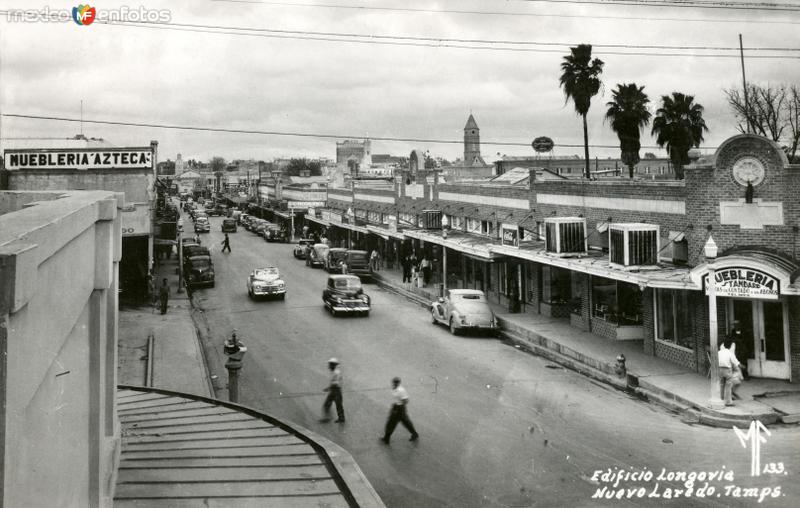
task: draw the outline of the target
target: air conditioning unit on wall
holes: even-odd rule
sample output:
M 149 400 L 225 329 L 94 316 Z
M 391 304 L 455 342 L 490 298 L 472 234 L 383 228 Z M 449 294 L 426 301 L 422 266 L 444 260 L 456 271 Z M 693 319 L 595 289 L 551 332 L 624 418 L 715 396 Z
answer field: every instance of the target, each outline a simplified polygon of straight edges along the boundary
M 587 249 L 586 223 L 585 218 L 575 217 L 545 218 L 545 235 L 546 251 L 549 253 L 565 256 L 585 254 Z
M 640 223 L 618 223 L 609 225 L 609 259 L 611 264 L 630 268 L 657 267 L 660 246 L 660 227 L 656 225 Z

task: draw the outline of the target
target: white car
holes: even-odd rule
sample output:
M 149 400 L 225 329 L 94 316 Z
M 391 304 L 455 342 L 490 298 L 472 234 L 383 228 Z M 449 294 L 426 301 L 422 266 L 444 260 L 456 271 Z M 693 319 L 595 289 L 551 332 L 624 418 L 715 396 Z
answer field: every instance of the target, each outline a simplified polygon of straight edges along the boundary
M 483 291 L 467 289 L 451 289 L 446 291 L 446 296 L 431 303 L 430 308 L 433 324 L 444 324 L 448 326 L 452 334 L 456 335 L 467 330 L 487 331 L 496 335 L 499 329 L 496 317 L 489 306 Z
M 276 267 L 271 266 L 253 270 L 248 277 L 247 284 L 248 294 L 250 298 L 267 297 L 274 297 L 280 299 L 284 299 L 286 294 L 286 283 L 281 279 L 279 271 Z

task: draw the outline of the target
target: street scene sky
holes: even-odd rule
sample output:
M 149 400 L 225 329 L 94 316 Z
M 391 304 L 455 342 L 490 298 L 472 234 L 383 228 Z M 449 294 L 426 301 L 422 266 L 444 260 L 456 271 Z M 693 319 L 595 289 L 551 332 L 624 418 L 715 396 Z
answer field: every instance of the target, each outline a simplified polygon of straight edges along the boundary
M 559 87 L 560 63 L 572 45 L 593 44 L 593 55 L 605 61 L 602 92 L 593 98 L 588 120 L 591 157 L 619 157 L 618 140 L 603 116 L 616 84 L 634 82 L 645 87 L 654 113 L 662 96 L 677 91 L 692 95 L 704 108 L 709 131 L 702 146 L 707 153 L 738 130 L 723 90 L 742 86 L 738 34 L 742 35 L 747 82 L 762 84 L 799 84 L 800 76 L 800 2 L 770 2 L 770 8 L 756 2 L 700 0 L 679 5 L 667 1 L 467 0 L 414 1 L 314 0 L 200 0 L 91 3 L 97 11 L 95 22 L 82 26 L 71 18 L 54 21 L 59 11 L 71 13 L 78 3 L 9 0 L 0 3 L 0 142 L 5 148 L 22 138 L 65 138 L 81 132 L 123 147 L 159 141 L 159 158 L 209 159 L 216 155 L 229 159 L 335 156 L 335 141 L 355 137 L 373 138 L 373 152 L 406 155 L 415 147 L 452 160 L 463 154 L 462 135 L 467 116 L 472 112 L 481 130 L 482 153 L 488 161 L 499 155 L 534 155 L 529 143 L 537 136 L 550 136 L 556 143 L 553 156 L 583 154 L 581 120 Z M 13 115 L 80 119 L 82 100 L 84 120 L 269 132 L 274 134 L 215 132 L 29 119 Z M 11 15 L 16 10 L 47 9 L 52 19 L 21 21 Z M 647 127 L 642 136 L 642 151 L 664 156 Z M 123 16 L 127 21 L 102 19 L 103 13 Z M 274 133 L 299 133 L 313 136 L 287 136 Z M 148 20 L 139 23 L 131 11 Z

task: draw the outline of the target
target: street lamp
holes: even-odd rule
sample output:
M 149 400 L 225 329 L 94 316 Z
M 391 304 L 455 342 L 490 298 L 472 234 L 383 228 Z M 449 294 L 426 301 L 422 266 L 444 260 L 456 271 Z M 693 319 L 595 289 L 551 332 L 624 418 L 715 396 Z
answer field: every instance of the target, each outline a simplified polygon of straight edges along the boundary
M 710 409 L 720 409 L 724 408 L 724 403 L 720 396 L 719 364 L 718 363 L 718 332 L 717 313 L 715 268 L 713 263 L 717 256 L 718 252 L 718 248 L 710 234 L 704 248 L 704 253 L 706 258 L 708 273 L 706 283 L 706 288 L 708 295 L 710 348 L 709 355 L 711 383 L 709 405 Z

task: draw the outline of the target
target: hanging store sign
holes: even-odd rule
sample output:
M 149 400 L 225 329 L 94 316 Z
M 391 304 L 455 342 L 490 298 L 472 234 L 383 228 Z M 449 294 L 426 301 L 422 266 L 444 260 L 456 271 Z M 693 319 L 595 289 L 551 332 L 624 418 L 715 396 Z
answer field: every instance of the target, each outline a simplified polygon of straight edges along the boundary
M 4 150 L 5 170 L 32 170 L 76 169 L 80 170 L 99 169 L 152 169 L 153 149 L 148 148 L 92 149 L 38 149 Z
M 728 267 L 715 271 L 715 286 L 716 296 L 721 297 L 748 298 L 756 299 L 777 300 L 780 295 L 780 281 L 773 276 L 760 270 L 741 267 Z M 709 275 L 705 274 L 703 281 L 706 294 L 708 296 L 708 283 Z
M 320 208 L 325 206 L 325 202 L 319 201 L 288 201 L 286 206 L 290 209 L 302 209 L 307 208 L 320 207 Z
M 502 235 L 501 239 L 503 245 L 510 246 L 519 247 L 519 229 L 517 225 L 502 224 L 501 231 Z

